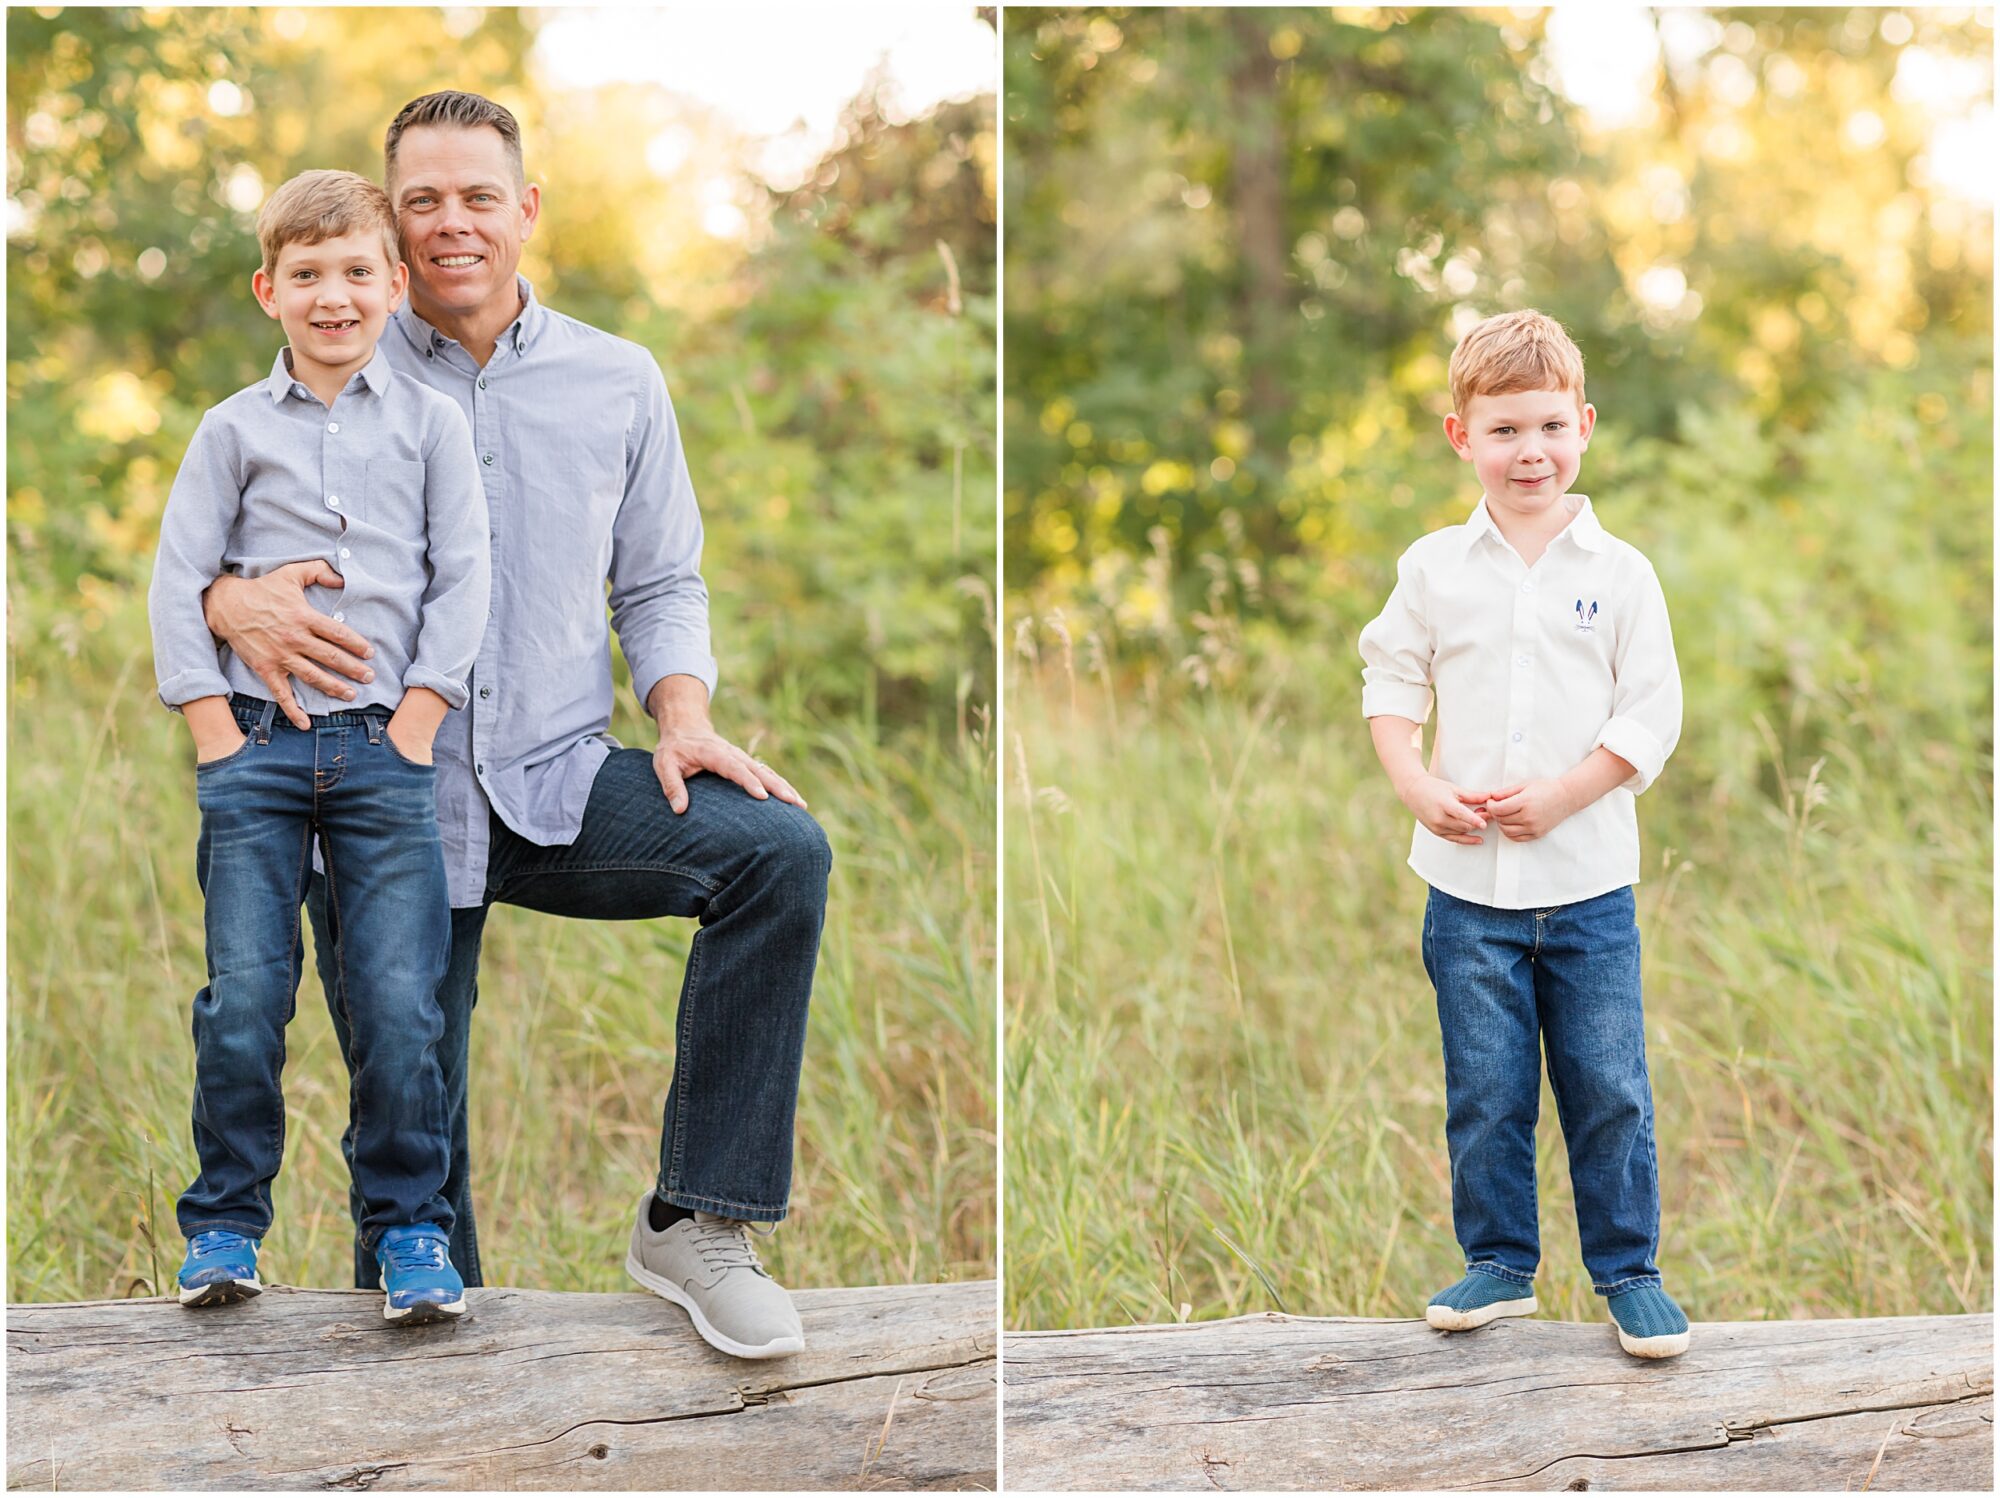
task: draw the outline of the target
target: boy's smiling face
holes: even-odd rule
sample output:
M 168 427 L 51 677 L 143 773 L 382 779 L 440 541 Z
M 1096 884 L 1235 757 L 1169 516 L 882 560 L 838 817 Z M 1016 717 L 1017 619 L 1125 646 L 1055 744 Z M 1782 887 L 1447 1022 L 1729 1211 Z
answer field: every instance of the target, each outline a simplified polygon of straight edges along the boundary
M 1549 389 L 1471 396 L 1466 411 L 1447 416 L 1444 431 L 1461 458 L 1471 462 L 1490 504 L 1517 518 L 1531 519 L 1547 515 L 1575 481 L 1595 420 L 1594 408 L 1582 401 L 1580 392 Z
M 345 378 L 359 372 L 371 358 L 389 315 L 400 303 L 408 274 L 400 261 L 390 261 L 382 233 L 363 229 L 314 244 L 292 243 L 281 247 L 269 276 L 260 267 L 252 286 L 266 314 L 280 321 L 292 351 L 294 376 L 309 384 L 312 375 Z

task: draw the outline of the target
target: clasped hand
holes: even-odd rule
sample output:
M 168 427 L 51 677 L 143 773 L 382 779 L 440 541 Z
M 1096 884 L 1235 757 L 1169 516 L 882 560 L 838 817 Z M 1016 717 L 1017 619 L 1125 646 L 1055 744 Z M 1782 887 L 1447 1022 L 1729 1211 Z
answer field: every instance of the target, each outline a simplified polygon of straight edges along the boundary
M 1495 791 L 1473 792 L 1434 775 L 1424 775 L 1412 783 L 1401 799 L 1424 827 L 1443 840 L 1478 847 L 1490 819 L 1510 841 L 1525 842 L 1545 836 L 1577 809 L 1573 797 L 1559 779 L 1536 779 Z

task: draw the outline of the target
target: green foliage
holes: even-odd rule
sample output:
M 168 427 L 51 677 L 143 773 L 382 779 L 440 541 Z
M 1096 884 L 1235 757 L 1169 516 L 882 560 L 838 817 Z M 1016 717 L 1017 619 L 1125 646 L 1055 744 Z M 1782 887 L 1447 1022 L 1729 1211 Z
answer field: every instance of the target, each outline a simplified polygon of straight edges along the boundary
M 1975 62 L 1991 45 L 1985 22 L 1916 11 L 1898 41 L 1875 9 L 1682 14 L 1699 46 L 1669 69 L 1637 124 L 1600 131 L 1555 88 L 1541 17 L 1445 9 L 1282 11 L 1097 8 L 1011 12 L 1006 27 L 1008 141 L 1006 438 L 1008 586 L 1056 603 L 1106 567 L 1165 548 L 1183 579 L 1203 552 L 1229 547 L 1264 569 L 1296 555 L 1326 569 L 1348 561 L 1323 511 L 1410 503 L 1410 472 L 1371 488 L 1370 449 L 1385 436 L 1435 429 L 1448 406 L 1444 362 L 1468 318 L 1531 304 L 1563 320 L 1586 352 L 1592 400 L 1619 431 L 1676 442 L 1687 411 L 1749 411 L 1765 431 L 1808 425 L 1878 371 L 1928 368 L 1947 391 L 1990 336 L 1990 213 L 1919 179 L 1929 104 L 1895 79 L 1910 56 Z
M 519 116 L 546 210 L 522 265 L 548 304 L 641 341 L 666 369 L 703 508 L 725 731 L 782 767 L 811 800 L 837 851 L 802 1091 L 794 1208 L 773 1267 L 798 1284 L 896 1282 L 994 1272 L 992 755 L 994 535 L 993 123 L 990 97 L 895 122 L 863 96 L 807 188 L 776 195 L 739 174 L 743 143 L 697 110 L 638 88 L 552 96 L 529 66 L 536 15 L 529 10 L 155 9 L 9 12 L 8 462 L 10 751 L 9 1295 L 20 1300 L 156 1291 L 178 1262 L 171 1202 L 191 1174 L 185 1008 L 202 966 L 186 735 L 154 701 L 143 598 L 163 499 L 200 412 L 265 373 L 282 337 L 249 296 L 260 194 L 307 166 L 380 173 L 380 134 L 399 105 L 445 80 L 474 79 Z M 496 1281 L 616 1290 L 626 1212 L 647 1178 L 671 1056 L 671 1010 L 692 929 L 678 923 L 578 924 L 499 910 L 484 953 L 473 1126 L 489 1272 Z M 344 1075 L 310 979 L 290 1035 L 288 1160 L 279 1183 L 275 1273 L 292 1283 L 345 1283 Z M 707 174 L 732 177 L 750 225 L 741 241 L 714 239 L 694 222 Z M 689 132 L 688 161 L 674 173 L 634 172 L 635 141 L 669 128 Z M 612 727 L 628 743 L 651 742 L 621 690 Z
M 871 88 L 848 109 L 839 141 L 803 188 L 783 195 L 746 185 L 751 229 L 743 246 L 712 241 L 686 218 L 694 172 L 732 171 L 740 144 L 696 112 L 669 120 L 654 95 L 621 88 L 583 99 L 550 97 L 527 66 L 534 35 L 528 12 L 167 10 L 16 11 L 8 18 L 10 174 L 8 427 L 10 581 L 93 629 L 147 574 L 164 494 L 201 411 L 264 374 L 282 338 L 248 294 L 262 193 L 304 167 L 338 165 L 379 176 L 381 134 L 396 107 L 436 84 L 442 55 L 521 116 L 532 175 L 546 182 L 546 215 L 523 266 L 549 304 L 643 342 L 661 359 L 676 399 L 710 538 L 706 560 L 725 691 L 882 724 L 943 726 L 990 707 L 993 694 L 993 128 L 991 99 L 946 105 L 915 121 L 886 118 Z M 693 132 L 698 147 L 675 180 L 631 176 L 629 134 L 670 123 Z
M 87 1299 L 158 1293 L 180 1261 L 172 1203 L 196 1171 L 188 1120 L 193 1065 L 187 1006 L 203 975 L 201 904 L 192 869 L 198 818 L 187 733 L 153 701 L 143 599 L 121 600 L 101 630 L 78 637 L 45 612 L 17 621 L 12 643 L 7 1167 L 9 1300 Z M 926 1282 L 994 1274 L 994 765 L 981 738 L 905 734 L 887 744 L 859 726 L 779 716 L 740 724 L 807 792 L 836 852 L 801 1088 L 792 1213 L 767 1254 L 780 1278 L 802 1285 Z M 631 1206 L 656 1170 L 660 1108 L 673 1060 L 673 1012 L 694 926 L 680 921 L 580 922 L 498 907 L 487 925 L 472 1060 L 471 1133 L 485 1270 L 491 1283 L 596 1291 L 630 1289 L 621 1268 Z M 289 1284 L 348 1285 L 347 1172 L 338 1145 L 347 1114 L 347 1079 L 309 957 L 286 1047 L 287 1156 L 275 1187 L 269 1275 Z M 612 726 L 628 742 L 645 742 L 629 697 Z
M 1658 567 L 1672 613 L 1687 710 L 1681 745 L 1641 806 L 1648 1035 L 1663 1179 L 1663 1269 L 1697 1319 L 1977 1311 L 1992 1304 L 1992 394 L 1988 215 L 1916 179 L 1924 109 L 1891 84 L 1909 48 L 1976 56 L 1987 23 L 1916 11 L 1898 42 L 1875 10 L 1677 13 L 1702 43 L 1630 128 L 1601 132 L 1552 89 L 1540 20 L 1509 11 L 1026 11 L 1008 18 L 1006 513 L 1013 668 L 1008 679 L 1007 1316 L 1014 1327 L 1078 1326 L 1264 1311 L 1405 1316 L 1456 1275 L 1435 1021 L 1416 946 L 1423 886 L 1404 866 L 1411 823 L 1380 776 L 1358 708 L 1358 636 L 1413 538 L 1466 517 L 1478 490 L 1438 433 L 1454 326 L 1466 316 L 1534 304 L 1562 318 L 1583 345 L 1600 421 L 1576 488 Z M 1565 1318 L 1595 1317 L 1551 1105 L 1541 1144 L 1543 1303 Z M 1658 268 L 1682 272 L 1687 296 L 1659 295 Z M 1867 112 L 1883 134 L 1863 147 L 1847 125 Z

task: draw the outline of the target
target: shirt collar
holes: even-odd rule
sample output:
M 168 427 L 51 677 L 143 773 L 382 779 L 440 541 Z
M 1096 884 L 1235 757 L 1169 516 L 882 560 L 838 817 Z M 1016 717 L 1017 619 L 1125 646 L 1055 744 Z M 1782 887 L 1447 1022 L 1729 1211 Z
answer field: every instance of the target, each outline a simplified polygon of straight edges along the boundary
M 1607 535 L 1597 520 L 1587 496 L 1571 494 L 1563 497 L 1563 502 L 1573 517 L 1554 540 L 1558 541 L 1567 538 L 1584 549 L 1593 552 L 1603 552 Z M 1507 544 L 1491 514 L 1484 494 L 1468 519 L 1465 529 L 1465 549 L 1468 553 L 1483 538 L 1489 536 L 1502 545 Z
M 546 323 L 547 313 L 541 306 L 529 281 L 517 273 L 516 282 L 523 306 L 515 320 L 501 333 L 498 342 L 508 344 L 517 355 L 524 353 L 532 344 Z M 412 304 L 406 301 L 393 318 L 414 350 L 429 355 L 446 346 L 455 346 L 456 342 L 416 314 Z
M 291 349 L 286 346 L 280 349 L 264 388 L 274 404 L 282 403 L 291 393 L 294 387 L 305 388 L 292 372 Z M 394 375 L 379 339 L 375 351 L 359 376 L 373 393 L 380 396 L 387 392 Z

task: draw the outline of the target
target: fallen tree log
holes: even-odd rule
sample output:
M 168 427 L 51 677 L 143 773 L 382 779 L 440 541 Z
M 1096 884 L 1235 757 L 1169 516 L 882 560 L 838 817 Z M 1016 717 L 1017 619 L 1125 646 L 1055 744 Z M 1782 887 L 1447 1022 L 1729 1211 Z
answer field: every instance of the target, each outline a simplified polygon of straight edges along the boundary
M 8 1306 L 7 1472 L 10 1489 L 646 1489 L 991 1488 L 996 1468 L 995 1291 L 990 1283 L 796 1292 L 808 1342 L 802 1355 L 757 1363 L 735 1360 L 707 1348 L 678 1308 L 647 1294 L 578 1294 L 498 1288 L 469 1290 L 469 1310 L 458 1323 L 412 1328 L 385 1325 L 378 1293 L 273 1288 L 241 1305 L 190 1312 L 167 1300 Z
M 1607 1325 L 1514 1319 L 1468 1334 L 1437 1333 L 1418 1320 L 1311 1319 L 1270 1314 L 1214 1323 L 1006 1335 L 1004 1475 L 1009 1490 L 1611 1489 L 1990 1490 L 1994 1481 L 1991 1315 L 1696 1325 L 1687 1355 L 1651 1364 L 1624 1355 Z

